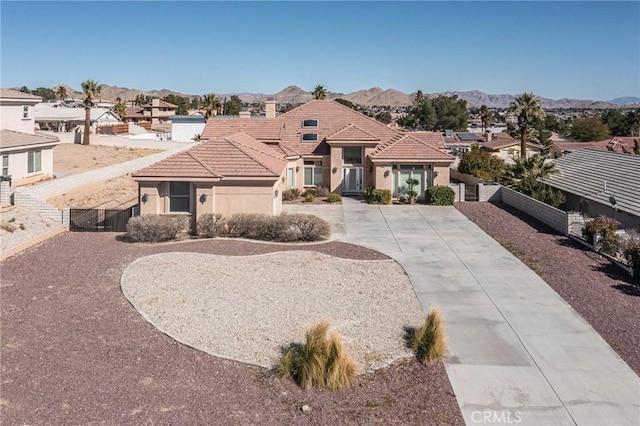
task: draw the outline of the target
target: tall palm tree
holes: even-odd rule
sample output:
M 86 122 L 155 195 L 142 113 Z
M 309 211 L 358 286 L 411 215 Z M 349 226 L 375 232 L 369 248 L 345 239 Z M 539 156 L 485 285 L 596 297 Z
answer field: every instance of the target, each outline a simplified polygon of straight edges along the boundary
M 531 195 L 539 189 L 542 185 L 542 181 L 551 174 L 559 173 L 555 163 L 551 161 L 546 161 L 547 157 L 539 154 L 535 154 L 528 158 L 519 158 L 515 160 L 515 164 L 511 166 L 507 174 L 509 184 L 519 191 L 527 195 Z
M 325 88 L 321 85 L 317 85 L 314 89 L 312 93 L 314 99 L 319 99 L 321 100 L 326 98 L 327 94 L 327 92 Z
M 126 116 L 126 108 L 125 104 L 120 101 L 119 101 L 115 104 L 113 112 L 119 116 L 121 120 L 124 120 Z
M 61 85 L 55 89 L 55 93 L 56 97 L 60 99 L 61 101 L 65 99 L 67 95 L 67 91 L 65 87 Z
M 90 117 L 93 98 L 100 95 L 102 88 L 103 87 L 93 80 L 87 80 L 81 83 L 83 94 L 86 96 L 84 101 L 85 109 L 85 119 L 84 132 L 83 145 L 90 145 Z
M 219 100 L 214 93 L 209 93 L 203 97 L 200 107 L 202 109 L 205 111 L 205 119 L 207 120 L 213 116 L 215 111 L 217 112 L 221 105 Z
M 537 120 L 543 118 L 545 114 L 537 97 L 532 93 L 525 93 L 516 98 L 515 102 L 511 102 L 508 110 L 513 113 L 519 118 L 517 123 L 520 130 L 521 141 L 520 154 L 521 159 L 526 157 L 526 141 L 527 129 Z
M 487 106 L 488 105 L 482 105 L 480 109 L 480 117 L 482 124 L 482 128 L 483 132 L 485 131 L 490 124 L 493 117 Z

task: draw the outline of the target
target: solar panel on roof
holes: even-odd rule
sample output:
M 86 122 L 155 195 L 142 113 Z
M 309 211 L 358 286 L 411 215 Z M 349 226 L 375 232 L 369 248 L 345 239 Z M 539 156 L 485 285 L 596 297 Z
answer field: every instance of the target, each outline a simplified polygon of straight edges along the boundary
M 478 140 L 478 136 L 474 133 L 470 133 L 460 132 L 456 134 L 458 136 L 460 140 L 467 141 L 473 141 Z
M 446 129 L 445 132 L 445 137 L 452 137 L 453 135 L 453 130 L 449 129 Z

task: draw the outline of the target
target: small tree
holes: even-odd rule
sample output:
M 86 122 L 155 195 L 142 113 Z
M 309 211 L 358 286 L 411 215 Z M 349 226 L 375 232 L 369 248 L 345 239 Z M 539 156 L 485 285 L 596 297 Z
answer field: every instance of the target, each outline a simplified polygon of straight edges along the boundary
M 525 93 L 516 98 L 515 102 L 510 102 L 509 111 L 516 115 L 518 120 L 517 123 L 520 130 L 520 138 L 521 144 L 520 155 L 522 158 L 526 157 L 526 141 L 527 131 L 533 123 L 544 118 L 544 112 L 538 99 L 533 93 Z
M 327 94 L 327 92 L 325 88 L 321 85 L 317 85 L 314 89 L 312 93 L 314 99 L 319 100 L 317 99 L 322 100 L 326 98 Z
M 67 91 L 65 87 L 61 85 L 55 89 L 55 91 L 56 97 L 60 99 L 61 101 L 65 99 L 67 95 Z
M 416 202 L 418 194 L 416 190 L 415 191 L 415 186 L 419 184 L 419 180 L 411 177 L 409 177 L 406 181 L 408 188 L 406 192 L 407 200 L 410 204 L 414 204 Z
M 126 117 L 126 107 L 124 103 L 120 102 L 119 102 L 115 104 L 114 109 L 114 113 L 119 116 L 120 119 L 124 121 Z
M 506 166 L 504 160 L 494 156 L 489 152 L 479 148 L 478 144 L 473 144 L 470 151 L 463 154 L 458 169 L 459 172 L 472 175 L 480 179 L 491 181 L 500 181 L 504 174 Z

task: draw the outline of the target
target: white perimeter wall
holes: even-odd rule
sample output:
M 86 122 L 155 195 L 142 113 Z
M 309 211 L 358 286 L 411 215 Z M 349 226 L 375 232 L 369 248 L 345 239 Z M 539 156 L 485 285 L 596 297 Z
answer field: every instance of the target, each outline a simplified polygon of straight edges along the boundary
M 193 137 L 197 134 L 202 134 L 206 123 L 172 123 L 171 134 L 172 140 L 177 141 L 192 141 Z

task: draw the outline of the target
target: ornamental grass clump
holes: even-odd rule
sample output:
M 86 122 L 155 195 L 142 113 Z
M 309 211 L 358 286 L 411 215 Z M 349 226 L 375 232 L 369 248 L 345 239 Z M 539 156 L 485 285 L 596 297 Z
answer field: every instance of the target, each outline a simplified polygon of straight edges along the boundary
M 335 332 L 329 332 L 329 322 L 321 321 L 309 329 L 306 334 L 306 341 L 304 345 L 292 345 L 284 354 L 277 368 L 279 375 L 292 377 L 300 386 L 306 389 L 312 387 L 320 389 L 325 388 L 332 390 L 338 390 L 349 386 L 357 371 L 357 366 L 349 354 L 340 335 Z
M 129 241 L 136 242 L 158 242 L 171 240 L 175 239 L 178 233 L 186 228 L 187 224 L 184 218 L 159 215 L 142 215 L 130 219 L 126 227 L 127 230 L 126 237 Z
M 199 237 L 204 238 L 211 238 L 223 235 L 226 231 L 226 221 L 220 213 L 213 214 L 211 213 L 205 213 L 200 216 L 197 221 L 196 226 L 196 232 Z
M 440 311 L 436 308 L 432 308 L 420 327 L 416 329 L 411 338 L 410 343 L 411 347 L 420 361 L 424 363 L 433 361 L 443 357 L 446 350 L 446 337 L 444 331 L 444 327 Z

